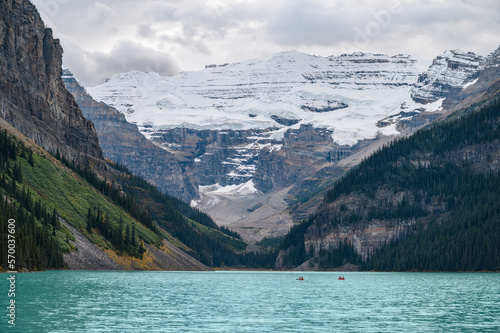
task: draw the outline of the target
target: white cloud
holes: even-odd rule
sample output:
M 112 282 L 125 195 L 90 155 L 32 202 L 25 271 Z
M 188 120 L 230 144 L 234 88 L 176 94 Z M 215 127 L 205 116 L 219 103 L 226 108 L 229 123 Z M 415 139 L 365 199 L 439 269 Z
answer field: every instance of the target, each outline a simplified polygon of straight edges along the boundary
M 241 61 L 291 49 L 313 54 L 328 55 L 360 50 L 391 54 L 410 53 L 429 62 L 437 55 L 450 48 L 476 52 L 484 55 L 496 49 L 500 43 L 498 36 L 500 29 L 500 2 L 496 0 L 480 0 L 476 1 L 460 0 L 352 0 L 277 0 L 273 1 L 257 0 L 161 0 L 145 0 L 141 1 L 123 0 L 34 0 L 43 16 L 54 29 L 55 35 L 63 37 L 63 46 L 66 50 L 65 65 L 77 64 L 90 66 L 88 77 L 104 79 L 100 72 L 111 72 L 119 69 L 130 70 L 143 68 L 146 63 L 168 58 L 168 70 L 163 71 L 175 74 L 174 65 L 176 60 L 182 70 L 194 70 L 203 68 L 205 64 Z M 117 54 L 126 39 L 129 43 L 127 50 L 135 51 L 128 55 Z M 124 57 L 126 61 L 110 62 L 111 55 Z M 131 61 L 143 57 L 145 61 Z M 95 64 L 100 60 L 107 64 Z M 106 70 L 109 65 L 113 70 Z
M 97 51 L 87 51 L 83 50 L 73 41 L 66 39 L 64 57 L 64 65 L 72 71 L 77 78 L 83 82 L 85 86 L 93 86 L 103 82 L 107 78 L 111 75 L 133 70 L 138 70 L 146 72 L 152 71 L 167 76 L 171 76 L 177 74 L 179 70 L 178 66 L 170 55 L 142 45 L 136 42 L 128 40 L 119 40 L 109 52 Z
M 85 19 L 81 23 L 82 25 L 89 26 L 100 26 L 112 24 L 114 22 L 118 21 L 119 17 L 115 10 L 108 6 L 100 2 L 96 2 L 93 6 L 89 7 Z

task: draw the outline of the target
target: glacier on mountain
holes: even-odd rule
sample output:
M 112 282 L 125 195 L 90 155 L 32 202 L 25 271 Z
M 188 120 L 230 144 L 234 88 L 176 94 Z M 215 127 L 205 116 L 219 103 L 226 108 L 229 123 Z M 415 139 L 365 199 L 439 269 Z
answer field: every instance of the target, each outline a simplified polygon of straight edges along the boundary
M 291 50 L 266 58 L 219 66 L 211 65 L 200 71 L 182 73 L 173 77 L 163 77 L 155 73 L 131 72 L 112 76 L 103 85 L 88 88 L 89 93 L 96 99 L 113 106 L 126 115 L 128 121 L 137 124 L 143 134 L 154 139 L 155 132 L 170 128 L 181 128 L 221 130 L 274 129 L 276 138 L 291 128 L 297 129 L 306 124 L 331 130 L 333 141 L 340 145 L 352 145 L 361 140 L 374 138 L 380 134 L 389 135 L 398 133 L 394 127 L 377 128 L 378 120 L 399 112 L 403 103 L 408 107 L 425 111 L 435 111 L 424 105 L 417 103 L 411 99 L 410 93 L 417 82 L 419 76 L 413 57 L 406 55 L 387 56 L 379 54 L 363 53 L 325 57 L 313 56 Z
M 239 63 L 206 66 L 205 70 L 182 73 L 173 77 L 163 77 L 156 73 L 130 72 L 112 76 L 104 84 L 87 89 L 95 99 L 115 107 L 152 142 L 175 156 L 198 187 L 199 197 L 190 203 L 212 216 L 219 224 L 228 225 L 249 239 L 283 235 L 293 223 L 285 211 L 291 200 L 302 200 L 304 194 L 326 185 L 320 179 L 340 177 L 346 165 L 352 166 L 389 139 L 382 136 L 407 134 L 431 122 L 439 116 L 448 93 L 472 86 L 483 63 L 481 56 L 459 51 L 448 51 L 438 57 L 426 72 L 420 73 L 413 58 L 408 55 L 389 56 L 369 53 L 358 53 L 322 57 L 291 51 Z

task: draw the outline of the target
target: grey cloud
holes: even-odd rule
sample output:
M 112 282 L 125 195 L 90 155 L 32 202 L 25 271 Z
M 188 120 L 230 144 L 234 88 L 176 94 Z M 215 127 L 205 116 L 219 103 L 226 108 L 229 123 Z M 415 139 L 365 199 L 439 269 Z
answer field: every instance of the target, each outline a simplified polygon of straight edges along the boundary
M 266 29 L 271 39 L 278 44 L 291 47 L 304 46 L 334 46 L 350 44 L 353 48 L 358 45 L 356 38 L 359 31 L 368 33 L 370 43 L 360 44 L 365 47 L 375 44 L 380 45 L 385 43 L 390 46 L 395 38 L 402 41 L 417 34 L 426 35 L 435 40 L 440 39 L 437 44 L 449 41 L 450 36 L 458 31 L 466 31 L 467 36 L 473 36 L 495 28 L 499 31 L 498 17 L 500 17 L 498 1 L 488 0 L 474 2 L 462 0 L 436 1 L 425 0 L 421 1 L 363 1 L 351 2 L 347 3 L 343 1 L 295 0 L 278 2 L 280 6 L 276 6 L 267 20 Z M 397 11 L 391 12 L 391 3 L 397 7 Z M 406 52 L 404 49 L 394 52 Z M 454 40 L 459 45 L 461 41 Z M 485 7 L 492 9 L 485 11 Z
M 175 6 L 171 3 L 163 4 L 150 8 L 144 13 L 156 23 L 178 23 L 182 28 L 183 37 L 188 38 L 204 37 L 207 38 L 224 38 L 228 30 L 244 27 L 248 21 L 258 18 L 265 8 L 254 9 L 259 8 L 245 3 L 239 4 L 232 4 L 218 8 L 213 6 L 210 6 L 208 2 L 199 0 L 195 1 L 190 1 L 185 4 Z
M 182 37 L 184 36 L 177 36 L 163 35 L 159 38 L 166 44 L 177 44 L 184 48 L 188 49 L 204 54 L 210 54 L 211 52 L 209 48 L 203 40 L 198 38 L 197 39 Z
M 450 24 L 448 28 L 452 28 L 462 21 L 470 21 L 480 23 L 485 14 L 488 15 L 481 7 L 473 6 L 459 2 L 457 2 L 452 6 L 448 3 L 425 2 L 419 4 L 413 3 L 402 3 L 401 8 L 402 8 L 401 13 L 396 19 L 399 24 L 414 25 L 424 27 L 431 24 Z
M 383 5 L 373 6 L 370 8 L 347 5 L 343 2 L 328 2 L 300 0 L 295 0 L 289 4 L 280 9 L 278 7 L 267 21 L 266 28 L 272 39 L 279 43 L 292 46 L 297 45 L 315 45 L 332 46 L 345 41 L 351 41 L 355 32 L 354 28 L 362 22 L 368 22 L 374 19 L 369 15 L 379 10 L 385 9 Z
M 42 5 L 49 2 L 55 2 L 61 4 L 47 15 L 57 36 L 72 38 L 79 52 L 66 52 L 65 62 L 78 64 L 82 68 L 91 68 L 89 78 L 102 77 L 101 72 L 108 74 L 107 65 L 114 71 L 123 68 L 142 67 L 144 62 L 134 62 L 131 58 L 144 58 L 151 54 L 154 60 L 161 58 L 166 52 L 151 49 L 145 54 L 138 52 L 144 47 L 129 47 L 123 49 L 130 54 L 122 55 L 114 53 L 125 38 L 144 44 L 154 45 L 176 57 L 184 70 L 202 68 L 205 63 L 239 61 L 267 55 L 267 53 L 297 49 L 306 52 L 326 55 L 357 50 L 388 53 L 415 53 L 431 58 L 448 48 L 460 48 L 485 53 L 497 47 L 500 28 L 500 1 L 496 0 L 358 0 L 354 1 L 336 0 L 255 0 L 251 1 L 157 0 L 33 0 L 34 4 Z M 376 28 L 376 14 L 387 9 L 391 1 L 400 3 L 401 11 L 391 16 L 389 24 Z M 370 30 L 369 43 L 359 45 L 355 39 L 357 31 Z M 110 61 L 110 54 L 126 59 L 127 66 L 119 65 L 120 61 Z M 87 50 L 108 50 L 109 45 L 115 45 L 114 49 L 107 53 Z M 175 64 L 171 57 L 165 63 Z
M 191 1 L 188 5 L 175 7 L 170 3 L 160 5 L 147 11 L 147 16 L 152 18 L 151 24 L 155 24 L 155 29 L 156 37 L 160 38 L 164 44 L 176 45 L 178 47 L 186 48 L 203 55 L 207 55 L 217 51 L 210 48 L 211 42 L 224 40 L 230 31 L 240 31 L 246 29 L 246 25 L 249 20 L 255 19 L 256 12 L 253 7 L 246 4 L 241 6 L 232 5 L 221 8 L 215 8 L 210 6 L 204 1 Z M 138 31 L 139 35 L 145 37 L 147 33 L 151 32 L 148 28 L 141 26 L 140 30 Z M 172 31 L 171 26 L 174 25 L 178 28 Z
M 145 8 L 144 12 L 144 16 L 151 22 L 176 21 L 181 17 L 177 14 L 178 6 L 172 4 L 167 2 L 168 3 L 158 3 L 157 6 L 153 6 Z
M 142 37 L 147 38 L 155 36 L 156 32 L 157 31 L 154 31 L 150 25 L 146 24 L 140 24 L 137 29 L 137 33 Z
M 106 78 L 113 74 L 137 70 L 147 72 L 153 71 L 166 76 L 178 75 L 179 69 L 177 64 L 169 54 L 150 48 L 129 40 L 122 40 L 117 42 L 110 52 L 102 52 L 98 51 L 92 52 L 84 51 L 72 42 L 68 41 L 66 44 L 63 39 L 64 55 L 64 66 L 70 69 L 75 75 L 86 86 L 93 86 L 104 82 Z
M 89 8 L 85 21 L 85 23 L 93 25 L 101 25 L 105 23 L 110 21 L 110 19 L 117 16 L 116 12 L 108 6 L 100 2 L 96 2 L 93 6 Z

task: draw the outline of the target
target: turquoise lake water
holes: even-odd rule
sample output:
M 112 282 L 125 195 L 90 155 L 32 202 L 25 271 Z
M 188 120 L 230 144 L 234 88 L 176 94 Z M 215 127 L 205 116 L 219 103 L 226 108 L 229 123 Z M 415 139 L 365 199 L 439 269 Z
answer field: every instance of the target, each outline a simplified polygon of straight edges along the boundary
M 7 274 L 0 274 L 0 304 L 3 311 L 0 332 L 223 332 L 500 332 L 500 274 L 490 273 L 381 273 L 265 272 L 97 272 L 52 271 L 48 272 L 16 274 L 16 328 L 7 325 L 8 285 Z M 345 275 L 345 281 L 338 281 L 338 275 Z M 303 281 L 296 280 L 300 276 L 304 277 Z

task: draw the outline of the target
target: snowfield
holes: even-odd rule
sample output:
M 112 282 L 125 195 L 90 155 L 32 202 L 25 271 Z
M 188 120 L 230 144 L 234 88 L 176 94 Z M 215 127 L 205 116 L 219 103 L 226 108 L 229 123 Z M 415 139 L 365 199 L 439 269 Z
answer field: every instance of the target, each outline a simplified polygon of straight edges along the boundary
M 398 135 L 398 122 L 412 117 L 421 112 L 440 111 L 447 91 L 466 88 L 476 83 L 475 73 L 481 69 L 483 57 L 453 49 L 438 56 L 427 71 L 419 73 L 414 59 L 408 55 L 387 56 L 379 54 L 363 53 L 326 57 L 319 57 L 293 51 L 276 54 L 271 57 L 230 64 L 206 66 L 205 70 L 182 73 L 173 77 L 163 77 L 156 73 L 130 72 L 112 76 L 104 84 L 87 89 L 93 98 L 114 107 L 124 114 L 129 122 L 137 124 L 142 134 L 159 146 L 170 151 L 183 151 L 178 142 L 162 135 L 169 129 L 182 128 L 219 131 L 221 137 L 228 130 L 258 130 L 248 136 L 243 143 L 230 147 L 217 164 L 211 164 L 213 152 L 204 152 L 192 157 L 192 167 L 200 166 L 200 176 L 208 175 L 207 181 L 200 181 L 198 200 L 191 201 L 191 205 L 209 214 L 220 225 L 230 226 L 248 241 L 254 242 L 265 237 L 284 235 L 295 222 L 285 211 L 290 203 L 284 200 L 292 186 L 274 189 L 262 194 L 254 182 L 261 150 L 287 154 L 285 134 L 289 129 L 300 129 L 304 124 L 327 130 L 336 146 L 328 139 L 328 148 L 343 149 L 354 145 L 360 141 L 380 137 L 373 145 L 338 162 L 350 168 L 391 138 L 381 136 Z M 214 169 L 223 168 L 224 174 L 220 177 L 204 167 Z
M 127 120 L 138 125 L 141 132 L 149 138 L 154 136 L 155 131 L 178 127 L 219 130 L 238 130 L 274 128 L 274 134 L 277 139 L 290 128 L 299 128 L 303 123 L 334 131 L 331 138 L 340 145 L 352 145 L 361 140 L 374 138 L 380 134 L 388 135 L 397 134 L 395 126 L 377 127 L 377 121 L 404 111 L 434 111 L 440 109 L 440 103 L 424 104 L 415 103 L 411 97 L 419 76 L 414 59 L 407 55 L 390 56 L 365 53 L 326 57 L 313 56 L 290 50 L 267 58 L 219 66 L 211 65 L 200 71 L 182 73 L 173 77 L 163 77 L 156 73 L 131 72 L 111 76 L 106 83 L 87 90 L 97 100 L 113 106 L 126 115 Z

